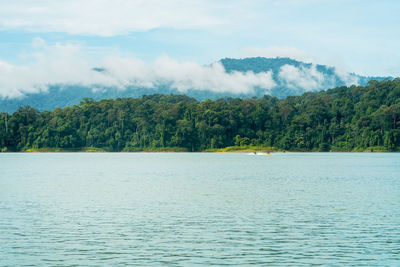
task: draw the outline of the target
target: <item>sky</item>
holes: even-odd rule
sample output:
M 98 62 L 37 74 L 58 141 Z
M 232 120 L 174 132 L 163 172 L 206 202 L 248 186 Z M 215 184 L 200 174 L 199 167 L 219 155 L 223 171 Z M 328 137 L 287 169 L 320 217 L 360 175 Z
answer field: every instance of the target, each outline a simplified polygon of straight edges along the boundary
M 0 95 L 18 95 L 17 89 L 26 92 L 37 90 L 40 83 L 68 82 L 74 79 L 83 83 L 99 82 L 98 78 L 82 79 L 83 65 L 87 69 L 98 66 L 115 66 L 118 62 L 124 68 L 143 66 L 153 77 L 155 71 L 147 70 L 164 61 L 175 65 L 176 71 L 184 71 L 189 64 L 193 70 L 226 57 L 240 58 L 257 56 L 274 57 L 289 57 L 308 62 L 331 65 L 346 71 L 369 76 L 400 76 L 400 1 L 392 0 L 371 1 L 367 0 L 181 0 L 84 0 L 0 0 L 0 87 Z M 257 76 L 258 82 L 263 81 L 270 86 L 272 82 Z M 205 69 L 202 83 L 211 83 L 203 79 L 211 69 Z M 241 77 L 244 86 L 249 83 L 248 77 Z M 133 79 L 139 79 L 143 73 L 137 73 Z M 219 66 L 214 65 L 211 71 L 219 70 Z M 70 74 L 68 78 L 62 78 L 63 73 Z M 118 70 L 117 76 L 127 75 Z M 69 70 L 80 63 L 74 72 Z M 218 79 L 212 86 L 220 86 Z M 106 81 L 114 86 L 117 81 Z M 117 83 L 123 83 L 121 76 Z M 178 75 L 168 73 L 168 77 Z M 166 78 L 164 72 L 160 78 Z M 230 77 L 223 77 L 227 82 Z M 144 78 L 139 82 L 146 83 Z

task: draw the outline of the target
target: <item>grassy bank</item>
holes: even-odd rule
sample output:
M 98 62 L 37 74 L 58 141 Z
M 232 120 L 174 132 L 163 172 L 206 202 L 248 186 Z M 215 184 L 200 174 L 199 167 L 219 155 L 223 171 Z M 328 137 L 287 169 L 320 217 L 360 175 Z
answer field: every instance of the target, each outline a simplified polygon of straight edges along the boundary
M 355 148 L 351 150 L 345 150 L 347 149 L 332 147 L 329 151 L 309 150 L 311 151 L 303 150 L 302 151 L 296 150 L 284 150 L 273 147 L 263 146 L 252 146 L 231 146 L 223 148 L 209 149 L 194 152 L 204 152 L 227 153 L 241 153 L 264 152 L 400 152 L 400 149 L 394 150 L 388 150 L 387 148 L 378 146 L 374 147 L 362 148 Z M 138 148 L 124 149 L 121 151 L 116 151 L 105 148 L 87 147 L 75 149 L 61 148 L 32 148 L 20 150 L 11 149 L 7 148 L 1 148 L 0 152 L 24 152 L 33 153 L 70 152 L 137 152 L 135 153 L 144 152 L 158 152 L 162 153 L 169 152 L 190 152 L 187 148 L 175 147 L 153 148 Z
M 228 146 L 230 147 L 215 149 L 208 149 L 203 152 L 217 152 L 221 153 L 226 152 L 248 153 L 253 152 L 278 152 L 283 150 L 276 149 L 278 148 L 263 146 Z
M 109 152 L 108 150 L 101 148 L 89 147 L 86 147 L 77 149 L 61 148 L 34 148 L 26 149 L 19 152 L 33 152 L 31 153 L 37 152 L 39 153 L 44 152 L 42 153 L 49 152 Z
M 146 148 L 128 149 L 124 149 L 121 151 L 116 151 L 106 148 L 86 147 L 82 147 L 84 148 L 77 148 L 73 149 L 65 148 L 33 148 L 25 149 L 20 151 L 16 150 L 12 150 L 5 148 L 1 150 L 0 151 L 3 152 L 28 152 L 32 153 L 61 152 L 187 152 L 189 151 L 185 148 L 174 147 L 154 148 Z

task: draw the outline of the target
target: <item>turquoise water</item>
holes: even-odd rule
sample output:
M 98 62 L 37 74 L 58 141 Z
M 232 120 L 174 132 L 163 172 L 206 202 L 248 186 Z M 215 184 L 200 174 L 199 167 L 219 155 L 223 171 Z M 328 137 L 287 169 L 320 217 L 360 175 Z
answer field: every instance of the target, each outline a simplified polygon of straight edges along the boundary
M 400 264 L 400 154 L 356 153 L 290 153 L 267 156 L 252 156 L 244 154 L 170 153 L 78 153 L 20 154 L 2 153 L 0 157 L 0 266 L 114 266 L 137 265 L 142 266 L 241 265 L 288 266 L 315 265 L 395 266 Z

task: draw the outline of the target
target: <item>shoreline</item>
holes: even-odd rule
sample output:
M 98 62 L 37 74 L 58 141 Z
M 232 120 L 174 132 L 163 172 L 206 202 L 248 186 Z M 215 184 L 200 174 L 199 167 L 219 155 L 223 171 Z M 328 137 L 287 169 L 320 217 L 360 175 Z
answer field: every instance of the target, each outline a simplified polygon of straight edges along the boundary
M 208 149 L 196 151 L 190 151 L 186 148 L 174 147 L 170 147 L 150 149 L 127 149 L 119 151 L 115 151 L 105 148 L 85 147 L 76 149 L 50 148 L 35 148 L 25 149 L 17 151 L 6 148 L 0 149 L 0 153 L 268 153 L 339 153 L 393 153 L 400 152 L 400 149 L 393 150 L 389 150 L 383 147 L 356 148 L 352 150 L 336 149 L 330 149 L 329 151 L 311 150 L 289 150 L 279 149 L 275 147 L 261 146 L 229 146 L 229 147 L 214 149 Z
M 28 151 L 6 151 L 0 152 L 0 154 L 5 153 L 3 154 L 10 153 L 239 153 L 262 153 L 273 154 L 280 153 L 278 154 L 293 153 L 400 153 L 400 151 L 380 151 L 362 150 L 344 151 L 340 150 L 324 151 L 264 151 L 255 151 L 243 150 L 221 151 L 175 151 L 171 150 L 165 151 L 152 150 L 134 151 L 112 151 L 104 150 L 100 151 L 84 150 L 30 150 Z

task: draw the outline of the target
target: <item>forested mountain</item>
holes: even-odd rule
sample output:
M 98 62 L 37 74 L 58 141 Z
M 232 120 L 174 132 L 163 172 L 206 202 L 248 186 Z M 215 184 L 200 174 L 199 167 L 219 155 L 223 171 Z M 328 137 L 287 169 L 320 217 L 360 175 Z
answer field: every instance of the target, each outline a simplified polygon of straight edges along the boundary
M 300 96 L 290 96 L 284 99 L 269 96 L 247 99 L 234 98 L 201 101 L 183 95 L 153 95 L 136 98 L 122 98 L 97 101 L 85 99 L 78 105 L 61 109 L 57 108 L 52 111 L 40 111 L 28 106 L 18 109 L 14 114 L 0 113 L 0 146 L 3 151 L 52 148 L 69 149 L 101 148 L 110 151 L 123 151 L 155 150 L 171 148 L 195 151 L 232 146 L 243 146 L 251 145 L 272 147 L 283 150 L 306 151 L 353 151 L 369 149 L 391 151 L 400 151 L 400 78 L 391 81 L 371 81 L 365 86 L 340 87 L 326 91 L 306 93 Z
M 277 85 L 271 90 L 270 95 L 282 98 L 289 96 L 300 95 L 305 92 L 315 91 L 319 91 L 342 86 L 358 85 L 365 86 L 369 80 L 376 80 L 380 81 L 386 79 L 393 79 L 390 77 L 368 77 L 359 75 L 352 73 L 342 72 L 334 67 L 324 65 L 307 63 L 287 58 L 270 58 L 256 57 L 254 58 L 235 59 L 227 58 L 220 60 L 228 74 L 234 71 L 244 72 L 251 71 L 256 73 L 272 71 L 272 76 Z M 263 92 L 256 89 L 256 96 L 261 97 Z
M 254 96 L 261 97 L 266 94 L 282 98 L 287 96 L 300 95 L 305 92 L 313 92 L 345 85 L 364 85 L 370 80 L 383 80 L 385 77 L 365 77 L 350 73 L 341 73 L 337 69 L 323 65 L 315 65 L 294 60 L 287 58 L 259 58 L 231 59 L 227 58 L 219 61 L 228 73 L 239 72 L 244 74 L 248 72 L 259 73 L 266 73 L 271 72 L 273 81 L 276 84 L 266 92 L 265 88 L 254 87 L 246 93 L 236 93 L 232 91 L 199 90 L 194 88 L 183 91 L 176 89 L 171 82 L 165 81 L 165 83 L 157 84 L 153 87 L 144 87 L 127 85 L 123 88 L 109 87 L 98 85 L 88 86 L 84 86 L 77 84 L 49 84 L 47 92 L 27 93 L 23 97 L 15 98 L 0 98 L 0 111 L 12 112 L 25 105 L 29 105 L 40 110 L 50 110 L 60 106 L 60 108 L 77 104 L 85 97 L 92 98 L 98 100 L 110 98 L 135 97 L 152 94 L 183 94 L 201 101 L 208 99 L 215 100 L 219 98 L 235 97 L 246 98 L 250 98 Z M 107 70 L 100 68 L 94 68 L 93 71 L 107 75 Z

